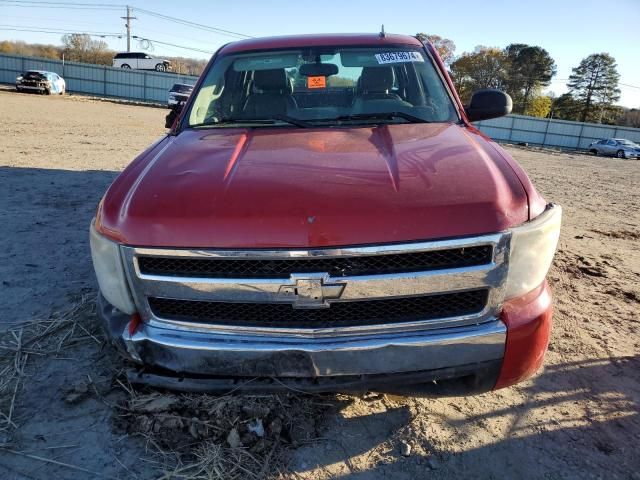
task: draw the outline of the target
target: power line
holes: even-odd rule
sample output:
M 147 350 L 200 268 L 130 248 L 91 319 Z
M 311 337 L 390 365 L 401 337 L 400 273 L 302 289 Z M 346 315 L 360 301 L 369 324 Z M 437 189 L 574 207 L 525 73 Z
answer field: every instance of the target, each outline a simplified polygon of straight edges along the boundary
M 15 31 L 35 33 L 43 33 L 60 35 L 61 34 L 87 34 L 93 36 L 122 38 L 125 34 L 112 32 L 91 31 L 60 29 L 52 27 L 21 26 L 0 24 L 0 30 L 11 31 Z M 165 42 L 140 36 L 133 35 L 132 38 L 134 39 L 187 50 L 191 50 L 197 52 L 212 55 L 212 51 Z
M 28 8 L 49 9 L 56 9 L 80 11 L 86 12 L 111 11 L 116 11 L 120 9 L 106 7 L 76 7 L 66 6 L 46 5 L 24 4 L 4 4 L 4 6 L 9 7 L 24 7 Z M 0 4 L 1 2 L 4 0 L 0 0 Z
M 146 41 L 151 43 L 155 43 L 182 49 L 195 51 L 208 54 L 213 54 L 214 52 L 206 50 L 174 44 L 160 41 L 144 37 L 133 35 L 132 38 L 142 41 Z
M 46 27 L 14 26 L 16 25 L 0 25 L 0 30 L 13 31 L 20 31 L 42 33 L 54 33 L 59 34 L 63 33 L 78 34 L 86 34 L 95 36 L 112 37 L 116 37 L 120 38 L 124 35 L 122 33 L 108 32 L 100 32 L 77 30 L 61 29 Z
M 91 9 L 106 9 L 119 10 L 126 5 L 109 4 L 77 3 L 79 2 L 56 2 L 32 0 L 0 0 L 0 3 L 14 4 L 15 7 L 37 6 L 41 8 L 48 8 Z
M 252 36 L 241 33 L 209 26 L 185 20 L 144 9 L 133 7 L 137 12 L 142 13 L 176 23 L 204 30 L 221 34 L 238 38 L 253 38 Z
M 167 36 L 174 40 L 179 39 L 185 40 L 190 42 L 203 43 L 203 38 L 196 38 L 189 36 L 179 35 L 172 31 L 167 31 L 166 29 L 163 31 L 137 26 L 136 31 L 154 35 L 155 34 L 163 36 Z
M 0 0 L 0 2 L 11 4 L 16 7 L 39 6 L 45 8 L 60 8 L 83 9 L 97 10 L 104 9 L 115 10 L 123 8 L 130 8 L 126 5 L 112 4 L 97 4 L 74 2 L 60 2 L 37 0 Z M 130 7 L 140 13 L 194 28 L 236 38 L 253 38 L 252 36 L 237 32 L 198 23 L 149 10 L 138 8 L 134 6 Z
M 5 27 L 8 29 L 12 28 L 23 29 L 42 29 L 51 31 L 76 32 L 84 31 L 84 29 L 61 28 L 42 26 L 32 26 L 4 24 L 0 24 L 0 27 Z M 122 36 L 124 34 L 117 32 L 96 31 L 90 30 L 92 31 L 87 31 L 87 33 L 91 32 L 97 34 L 114 35 L 118 35 Z
M 20 27 L 14 28 L 11 26 L 0 25 L 0 30 L 7 31 L 14 31 L 36 33 L 42 33 L 59 35 L 64 34 L 85 34 L 100 37 L 109 37 L 122 38 L 125 34 L 102 32 L 81 32 L 70 30 L 50 28 L 32 28 L 28 27 L 24 28 Z M 211 55 L 213 52 L 208 50 L 200 49 L 156 40 L 144 37 L 132 35 L 132 38 L 137 40 L 146 41 L 185 50 L 190 50 Z

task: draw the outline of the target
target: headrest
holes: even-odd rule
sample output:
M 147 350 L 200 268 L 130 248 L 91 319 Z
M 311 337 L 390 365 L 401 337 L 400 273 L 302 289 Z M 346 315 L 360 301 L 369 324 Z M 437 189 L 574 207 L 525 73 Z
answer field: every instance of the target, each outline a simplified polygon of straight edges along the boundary
M 254 73 L 254 87 L 263 91 L 285 91 L 288 87 L 286 74 L 284 69 L 269 69 L 267 70 L 256 70 Z
M 364 67 L 362 70 L 361 76 L 359 81 L 361 90 L 365 92 L 379 93 L 386 92 L 393 86 L 394 76 L 393 71 L 391 67 Z

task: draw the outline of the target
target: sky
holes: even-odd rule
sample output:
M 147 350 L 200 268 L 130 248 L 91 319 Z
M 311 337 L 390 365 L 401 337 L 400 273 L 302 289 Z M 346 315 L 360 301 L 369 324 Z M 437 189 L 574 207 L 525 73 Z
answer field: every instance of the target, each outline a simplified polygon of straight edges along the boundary
M 158 43 L 163 42 L 210 52 L 239 37 L 204 30 L 173 22 L 136 10 L 136 7 L 221 29 L 256 37 L 289 34 L 351 32 L 379 32 L 381 23 L 389 33 L 413 34 L 423 32 L 450 38 L 456 45 L 456 55 L 473 50 L 476 45 L 504 47 L 510 43 L 524 43 L 544 47 L 556 61 L 557 74 L 548 90 L 558 95 L 566 91 L 566 80 L 582 59 L 592 53 L 608 52 L 617 60 L 622 92 L 619 105 L 640 109 L 640 0 L 487 0 L 423 1 L 405 0 L 327 0 L 317 1 L 291 0 L 154 0 L 130 0 L 136 20 L 132 20 L 132 34 L 150 39 L 153 56 L 184 56 L 207 59 L 209 54 Z M 73 32 L 102 32 L 122 34 L 122 38 L 109 37 L 103 38 L 113 50 L 126 51 L 124 20 L 125 8 L 119 1 L 95 0 L 69 0 L 66 5 L 15 0 L 0 0 L 0 39 L 59 44 L 62 30 Z M 17 31 L 17 29 L 48 30 L 54 33 Z M 132 40 L 132 50 L 141 50 L 137 41 Z M 87 4 L 99 5 L 88 9 Z

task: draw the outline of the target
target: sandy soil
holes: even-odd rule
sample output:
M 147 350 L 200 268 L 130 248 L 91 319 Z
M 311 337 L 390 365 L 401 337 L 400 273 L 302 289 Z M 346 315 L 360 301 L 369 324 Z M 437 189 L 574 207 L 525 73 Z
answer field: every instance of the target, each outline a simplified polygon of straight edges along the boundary
M 423 478 L 640 478 L 640 355 L 640 162 L 506 147 L 526 169 L 543 196 L 565 207 L 564 225 L 559 250 L 549 278 L 555 293 L 555 327 L 544 369 L 534 378 L 513 388 L 469 398 L 420 399 L 370 395 L 365 397 L 332 396 L 308 399 L 293 395 L 259 400 L 263 413 L 242 409 L 249 417 L 262 415 L 272 433 L 275 418 L 286 420 L 280 442 L 288 446 L 275 471 L 266 465 L 260 475 L 277 474 L 284 478 Z M 56 340 L 66 348 L 43 355 L 33 352 L 15 395 L 11 428 L 0 429 L 0 479 L 87 478 L 158 478 L 164 466 L 158 460 L 140 419 L 130 413 L 155 396 L 134 398 L 116 385 L 119 363 L 93 332 L 91 300 L 96 291 L 88 251 L 87 227 L 102 193 L 115 176 L 140 150 L 163 133 L 165 110 L 72 98 L 39 97 L 1 90 L 0 105 L 0 331 L 37 318 L 43 321 L 79 316 L 88 331 L 76 342 Z M 230 419 L 236 413 L 221 409 L 219 400 L 189 398 L 189 414 L 213 423 L 212 402 Z M 247 465 L 254 460 L 219 448 L 216 455 Z M 202 434 L 193 434 L 187 449 L 203 452 Z M 253 446 L 251 456 L 265 460 L 271 457 Z M 169 429 L 184 431 L 189 427 L 176 420 Z M 207 443 L 209 453 L 227 437 L 225 429 L 218 444 Z M 165 448 L 178 436 L 164 436 Z M 0 388 L 5 378 L 8 370 L 0 370 Z M 410 456 L 400 454 L 410 446 Z

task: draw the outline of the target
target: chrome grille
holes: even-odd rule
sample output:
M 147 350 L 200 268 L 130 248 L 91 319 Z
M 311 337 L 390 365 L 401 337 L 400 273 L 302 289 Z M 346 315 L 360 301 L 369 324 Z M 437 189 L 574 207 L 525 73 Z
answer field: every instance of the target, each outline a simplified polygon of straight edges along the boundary
M 154 275 L 225 278 L 287 278 L 293 273 L 299 274 L 304 273 L 325 272 L 333 277 L 372 275 L 426 271 L 451 268 L 459 268 L 487 264 L 492 260 L 492 245 L 481 245 L 471 247 L 419 252 L 365 256 L 356 256 L 329 258 L 297 258 L 275 259 L 182 258 L 150 256 L 142 256 L 138 258 L 140 273 Z
M 156 316 L 163 318 L 174 318 L 179 320 L 212 324 L 288 328 L 316 328 L 320 325 L 331 328 L 377 324 L 399 323 L 467 315 L 481 312 L 485 307 L 488 294 L 486 289 L 426 296 L 349 302 L 336 302 L 329 308 L 311 310 L 307 309 L 294 309 L 291 305 L 279 303 L 237 303 L 193 301 L 151 297 L 149 301 L 151 309 Z
M 495 320 L 503 300 L 503 288 L 508 266 L 509 233 L 468 238 L 371 246 L 301 250 L 195 250 L 133 247 L 121 247 L 133 296 L 143 321 L 166 328 L 203 330 L 244 335 L 311 336 L 361 335 L 471 325 Z

